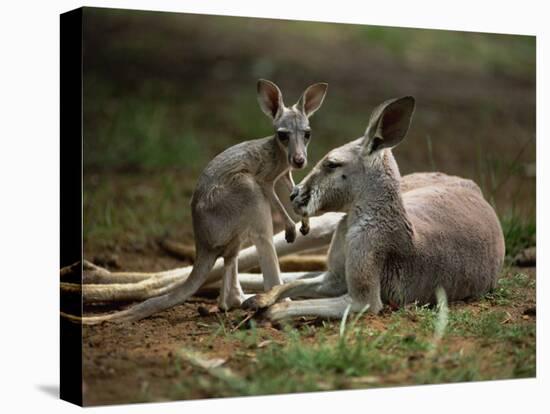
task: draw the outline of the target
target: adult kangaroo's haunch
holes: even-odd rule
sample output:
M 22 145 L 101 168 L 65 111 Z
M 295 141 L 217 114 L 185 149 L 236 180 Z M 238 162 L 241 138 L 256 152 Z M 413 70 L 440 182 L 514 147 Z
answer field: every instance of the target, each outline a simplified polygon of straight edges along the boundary
M 416 102 L 411 96 L 384 102 L 372 114 L 364 136 L 328 153 L 292 192 L 291 198 L 296 211 L 301 215 L 310 216 L 330 211 L 347 213 L 338 225 L 332 239 L 328 260 L 328 271 L 318 275 L 309 275 L 248 299 L 244 305 L 255 308 L 268 307 L 267 316 L 274 319 L 303 315 L 340 318 L 349 306 L 353 312 L 367 308 L 376 314 L 385 303 L 405 304 L 411 302 L 434 303 L 436 288 L 443 287 L 450 301 L 479 297 L 494 287 L 504 260 L 504 240 L 501 227 L 493 208 L 485 201 L 478 186 L 470 180 L 439 174 L 418 174 L 418 183 L 403 193 L 400 174 L 391 149 L 403 140 L 408 130 Z M 322 297 L 326 298 L 273 304 L 282 297 Z
M 169 292 L 144 301 L 126 310 L 109 315 L 82 318 L 84 323 L 97 323 L 105 320 L 116 321 L 137 320 L 184 302 L 205 283 L 214 264 L 220 256 L 224 259 L 223 279 L 219 299 L 219 308 L 228 309 L 241 306 L 244 296 L 238 279 L 237 256 L 244 240 L 249 237 L 256 247 L 263 276 L 265 290 L 281 283 L 278 260 L 273 244 L 273 232 L 271 210 L 272 205 L 279 210 L 285 220 L 286 242 L 293 242 L 296 236 L 296 226 L 276 194 L 274 186 L 279 179 L 285 184 L 289 195 L 294 185 L 291 175 L 291 168 L 299 169 L 305 167 L 307 162 L 307 148 L 311 135 L 308 118 L 322 105 L 328 84 L 318 83 L 307 88 L 298 102 L 290 108 L 284 106 L 282 95 L 278 87 L 270 81 L 260 80 L 258 84 L 258 98 L 261 109 L 272 119 L 275 132 L 273 136 L 244 142 L 229 148 L 214 158 L 206 167 L 199 178 L 191 201 L 192 217 L 196 249 L 196 259 L 191 274 L 185 279 L 170 288 Z M 302 232 L 307 232 L 307 223 L 303 223 Z

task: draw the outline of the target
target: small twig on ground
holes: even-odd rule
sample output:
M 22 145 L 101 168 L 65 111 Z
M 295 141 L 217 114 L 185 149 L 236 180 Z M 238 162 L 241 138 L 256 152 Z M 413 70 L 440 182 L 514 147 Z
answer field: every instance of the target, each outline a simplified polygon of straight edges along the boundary
M 244 390 L 246 385 L 242 379 L 229 368 L 221 366 L 226 362 L 226 359 L 218 358 L 209 359 L 198 352 L 183 348 L 177 353 L 181 358 L 195 367 L 203 370 L 211 376 L 224 382 L 232 388 L 240 391 Z
M 232 333 L 233 333 L 239 329 L 242 325 L 251 319 L 256 315 L 254 314 L 256 313 L 252 312 L 250 313 L 234 327 L 229 331 Z

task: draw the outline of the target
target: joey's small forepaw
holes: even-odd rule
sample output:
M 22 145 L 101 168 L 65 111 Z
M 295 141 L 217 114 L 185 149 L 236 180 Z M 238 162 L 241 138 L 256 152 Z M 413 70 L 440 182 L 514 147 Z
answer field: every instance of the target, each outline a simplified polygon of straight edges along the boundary
M 304 236 L 308 234 L 310 230 L 310 222 L 309 217 L 305 216 L 303 218 L 302 216 L 300 231 Z
M 292 229 L 288 228 L 285 231 L 285 238 L 288 243 L 293 243 L 296 239 L 296 231 L 295 227 L 290 228 Z

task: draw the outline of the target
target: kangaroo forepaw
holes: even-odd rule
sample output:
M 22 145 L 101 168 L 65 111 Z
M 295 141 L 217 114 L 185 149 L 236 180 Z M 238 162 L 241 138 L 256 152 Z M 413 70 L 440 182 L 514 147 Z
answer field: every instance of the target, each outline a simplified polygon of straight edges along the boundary
M 296 230 L 294 226 L 290 227 L 287 227 L 285 230 L 285 238 L 288 243 L 293 243 L 296 239 Z
M 310 230 L 309 218 L 307 217 L 303 217 L 301 221 L 301 224 L 300 231 L 304 236 L 308 234 Z

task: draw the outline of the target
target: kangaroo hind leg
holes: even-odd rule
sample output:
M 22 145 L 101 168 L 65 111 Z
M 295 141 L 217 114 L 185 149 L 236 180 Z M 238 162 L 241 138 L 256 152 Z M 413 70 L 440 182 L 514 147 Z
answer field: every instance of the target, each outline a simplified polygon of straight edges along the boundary
M 311 298 L 333 297 L 342 295 L 347 292 L 346 284 L 336 277 L 334 277 L 330 271 L 326 272 L 311 272 L 303 277 L 275 287 L 266 292 L 252 296 L 243 303 L 243 307 L 254 309 L 266 308 L 274 304 L 281 299 L 286 298 L 304 297 Z
M 240 246 L 240 241 L 235 241 L 229 249 L 226 249 L 226 253 L 224 255 L 224 271 L 222 281 L 222 285 L 220 291 L 220 295 L 218 299 L 218 305 L 221 310 L 228 310 L 240 307 L 245 298 L 238 276 L 238 262 L 237 257 Z
M 369 310 L 366 304 L 353 300 L 349 294 L 346 294 L 338 297 L 318 299 L 302 300 L 289 302 L 277 303 L 268 308 L 265 316 L 272 321 L 283 320 L 289 318 L 303 316 L 308 316 L 319 317 L 325 319 L 341 319 L 348 308 L 352 312 L 359 312 Z
M 261 270 L 263 275 L 264 283 L 264 290 L 268 290 L 282 283 L 279 264 L 276 252 L 272 240 L 272 232 L 265 234 L 256 234 L 251 236 L 253 242 L 256 247 Z

